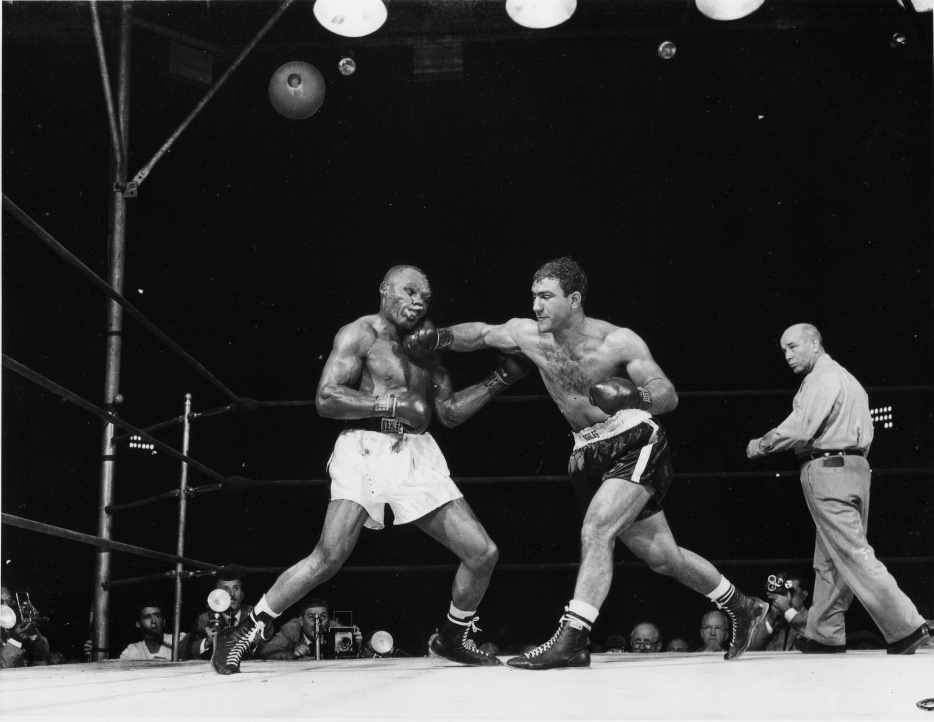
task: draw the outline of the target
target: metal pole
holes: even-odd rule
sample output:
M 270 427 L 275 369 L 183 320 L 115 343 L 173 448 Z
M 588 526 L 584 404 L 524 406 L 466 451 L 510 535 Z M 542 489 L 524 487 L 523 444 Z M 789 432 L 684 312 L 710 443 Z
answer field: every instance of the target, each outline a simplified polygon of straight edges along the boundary
M 179 517 L 176 556 L 184 557 L 186 518 L 187 520 L 187 499 L 188 463 L 183 460 L 181 464 L 179 491 Z M 171 661 L 178 661 L 178 649 L 182 603 L 182 582 L 183 566 L 180 562 L 176 564 L 174 619 L 172 656 Z M 192 395 L 188 393 L 185 397 L 183 424 L 182 455 L 188 456 L 190 438 L 190 420 Z
M 295 0 L 284 0 L 275 13 L 232 62 L 192 111 L 150 160 L 136 175 L 128 188 L 128 193 L 135 193 L 137 188 L 147 177 L 156 163 L 160 160 L 191 122 L 214 96 L 241 63 L 273 26 Z
M 109 278 L 110 286 L 122 296 L 124 283 L 126 216 L 126 204 L 122 190 L 126 181 L 126 163 L 118 163 L 112 154 L 110 219 L 111 225 L 110 270 Z M 109 617 L 110 595 L 104 584 L 109 582 L 111 574 L 111 552 L 100 550 L 96 557 L 93 594 L 93 633 L 94 661 L 106 660 L 109 643 Z M 128 2 L 120 4 L 119 54 L 117 110 L 120 120 L 121 146 L 125 153 L 128 149 L 130 40 L 132 11 Z M 108 301 L 104 393 L 105 408 L 113 409 L 119 390 L 121 355 L 122 306 L 112 301 Z M 104 425 L 101 447 L 102 451 L 97 535 L 109 541 L 112 537 L 112 517 L 105 509 L 113 502 L 115 465 L 114 424 L 109 422 Z

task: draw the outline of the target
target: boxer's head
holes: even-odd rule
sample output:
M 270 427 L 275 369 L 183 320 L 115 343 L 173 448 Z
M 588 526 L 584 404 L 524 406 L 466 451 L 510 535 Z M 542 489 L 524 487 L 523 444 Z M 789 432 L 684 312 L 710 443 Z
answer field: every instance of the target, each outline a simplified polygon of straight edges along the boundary
M 557 331 L 576 315 L 583 315 L 582 305 L 587 293 L 587 276 L 571 258 L 563 257 L 549 262 L 542 266 L 533 277 L 532 293 L 533 297 L 533 312 L 536 317 L 540 333 L 547 333 Z
M 796 375 L 806 375 L 812 370 L 818 358 L 824 353 L 821 334 L 812 324 L 802 323 L 789 327 L 782 336 L 780 342 L 787 363 Z
M 405 331 L 413 330 L 426 316 L 431 295 L 431 289 L 427 278 L 421 270 L 413 266 L 401 265 L 392 267 L 386 274 L 379 288 L 381 297 L 380 314 L 388 321 Z

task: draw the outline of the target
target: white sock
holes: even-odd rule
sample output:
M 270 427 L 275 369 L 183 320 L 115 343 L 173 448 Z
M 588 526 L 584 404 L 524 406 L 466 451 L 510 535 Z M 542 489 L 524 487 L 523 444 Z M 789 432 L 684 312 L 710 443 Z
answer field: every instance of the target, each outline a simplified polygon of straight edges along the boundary
M 729 597 L 732 593 L 734 589 L 733 585 L 724 577 L 721 574 L 721 579 L 717 587 L 705 595 L 712 601 L 716 602 L 720 601 L 723 597 Z
M 264 613 L 268 615 L 272 618 L 276 618 L 280 616 L 281 613 L 273 612 L 266 602 L 266 596 L 264 595 L 254 608 L 253 611 L 254 616 Z
M 452 601 L 449 610 L 449 615 L 460 621 L 465 621 L 474 617 L 476 613 L 476 610 L 470 611 L 463 611 L 457 608 Z
M 599 610 L 588 603 L 581 600 L 572 599 L 568 606 L 568 611 L 572 612 L 586 620 L 592 624 L 595 622 L 599 614 Z

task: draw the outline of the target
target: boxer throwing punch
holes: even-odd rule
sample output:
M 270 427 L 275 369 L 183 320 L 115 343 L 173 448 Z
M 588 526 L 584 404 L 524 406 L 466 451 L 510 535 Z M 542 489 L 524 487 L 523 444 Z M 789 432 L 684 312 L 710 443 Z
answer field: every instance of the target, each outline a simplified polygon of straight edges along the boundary
M 532 367 L 511 356 L 485 381 L 453 393 L 450 377 L 434 352 L 411 358 L 403 352 L 405 334 L 432 327 L 426 317 L 431 293 L 427 277 L 413 266 L 396 266 L 388 271 L 380 287 L 380 312 L 354 320 L 338 332 L 317 389 L 316 406 L 322 416 L 346 421 L 327 467 L 331 480 L 331 497 L 319 542 L 310 555 L 284 572 L 241 624 L 218 633 L 211 665 L 220 674 L 237 674 L 242 656 L 266 625 L 306 594 L 335 574 L 352 552 L 362 528 L 383 529 L 384 505 L 390 503 L 397 524 L 411 522 L 455 553 L 461 561 L 453 583 L 452 600 L 446 622 L 430 647 L 437 656 L 466 665 L 500 665 L 497 659 L 465 645 L 468 633 L 475 628 L 476 610 L 486 590 L 499 552 L 451 479 L 446 462 L 434 439 L 426 431 L 433 414 L 447 427 L 457 426 L 484 407 L 496 394 L 525 376 Z
M 533 278 L 532 290 L 534 319 L 513 319 L 501 325 L 466 323 L 443 329 L 422 328 L 407 342 L 427 353 L 440 349 L 461 351 L 490 348 L 522 353 L 538 367 L 547 390 L 574 431 L 575 446 L 569 462 L 569 475 L 584 514 L 581 559 L 574 594 L 553 637 L 537 648 L 508 661 L 509 666 L 533 670 L 589 665 L 588 634 L 609 591 L 613 570 L 613 550 L 616 537 L 650 567 L 709 597 L 729 616 L 733 627 L 732 644 L 725 657 L 733 660 L 747 650 L 752 634 L 768 613 L 768 605 L 735 589 L 709 561 L 677 545 L 660 506 L 673 474 L 666 434 L 654 416 L 673 410 L 677 404 L 676 391 L 640 337 L 631 330 L 585 316 L 583 305 L 587 291 L 586 275 L 572 259 L 561 258 L 542 265 Z

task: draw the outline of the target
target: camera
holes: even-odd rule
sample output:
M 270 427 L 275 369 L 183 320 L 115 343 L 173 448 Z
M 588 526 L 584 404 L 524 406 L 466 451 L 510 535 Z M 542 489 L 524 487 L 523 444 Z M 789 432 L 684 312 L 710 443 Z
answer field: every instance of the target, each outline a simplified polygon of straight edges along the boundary
M 334 653 L 335 658 L 342 658 L 357 657 L 359 651 L 356 647 L 353 627 L 332 627 L 328 629 L 329 640 L 329 644 Z
M 781 575 L 769 575 L 767 582 L 767 588 L 769 592 L 783 594 L 793 594 L 793 583 L 789 580 L 785 580 Z
M 326 632 L 328 643 L 335 659 L 359 657 L 361 644 L 361 633 L 353 624 L 353 616 L 351 611 L 335 611 L 333 620 L 338 623 L 328 628 Z

